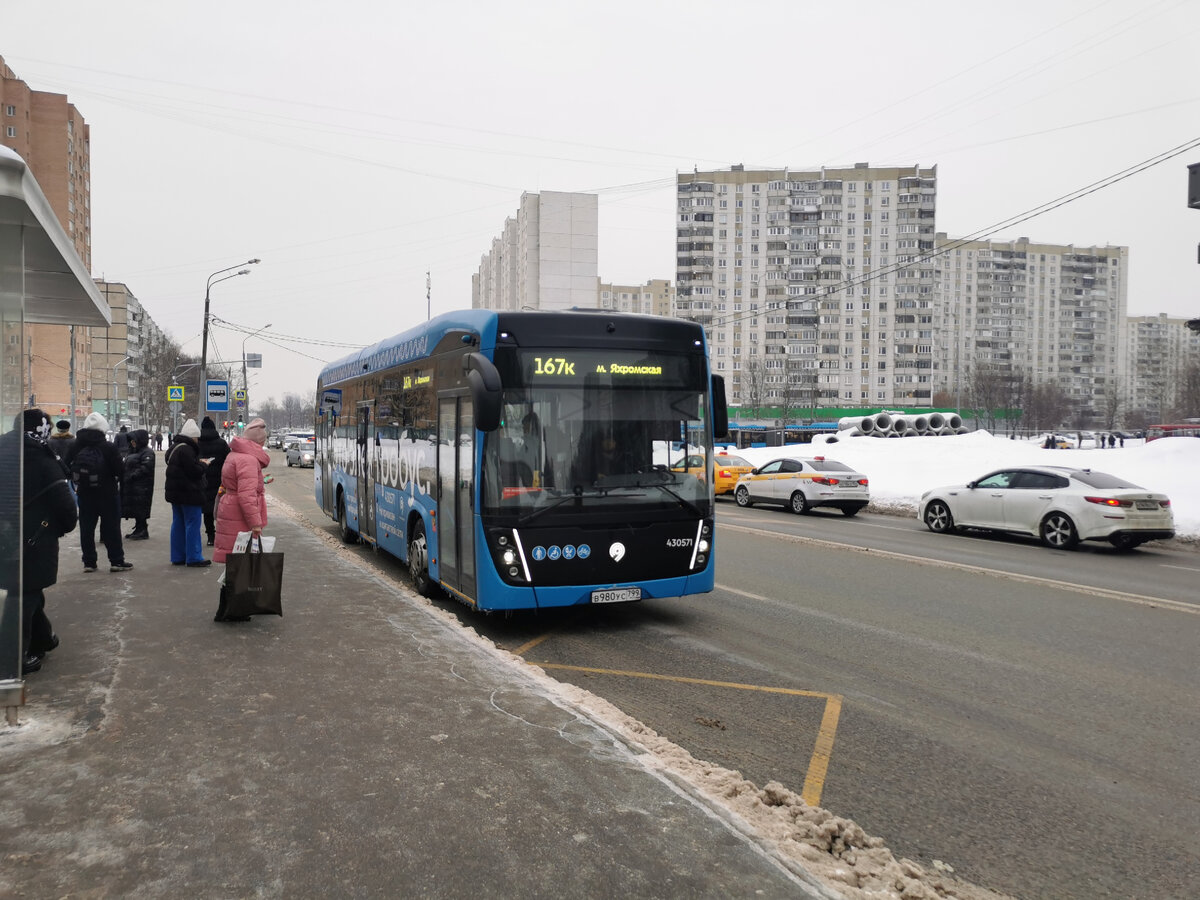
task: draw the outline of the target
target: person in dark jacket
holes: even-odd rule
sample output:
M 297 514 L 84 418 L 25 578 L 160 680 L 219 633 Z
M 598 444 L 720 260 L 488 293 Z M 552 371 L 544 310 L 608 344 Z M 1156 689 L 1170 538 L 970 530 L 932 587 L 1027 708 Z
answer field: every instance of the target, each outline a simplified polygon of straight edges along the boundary
M 122 425 L 117 433 L 114 437 L 112 443 L 120 455 L 123 461 L 130 451 L 130 438 L 127 426 Z
M 56 423 L 55 431 L 50 436 L 47 442 L 53 452 L 61 459 L 65 459 L 70 450 L 75 445 L 75 438 L 71 431 L 71 423 L 67 420 L 61 420 Z
M 215 538 L 214 505 L 221 482 L 224 461 L 231 451 L 229 445 L 219 434 L 214 421 L 206 415 L 201 423 L 198 450 L 200 457 L 208 460 L 206 475 L 205 502 L 203 508 L 203 516 L 208 546 L 213 546 Z
M 134 528 L 125 537 L 131 540 L 148 540 L 148 520 L 152 507 L 156 460 L 154 452 L 149 446 L 150 439 L 147 430 L 137 429 L 130 434 L 131 452 L 126 456 L 121 496 L 122 518 L 134 520 Z
M 40 409 L 30 409 L 16 417 L 13 430 L 0 436 L 0 567 L 0 587 L 7 592 L 0 624 L 0 634 L 11 635 L 21 628 L 23 673 L 40 670 L 44 654 L 60 644 L 45 611 L 45 588 L 57 583 L 59 538 L 74 529 L 78 516 L 67 470 L 42 438 L 49 428 L 49 420 Z M 20 676 L 14 669 L 18 657 L 7 641 L 0 641 L 0 679 Z M 24 454 L 24 487 L 18 495 L 17 452 Z M 17 539 L 14 517 L 17 509 L 22 509 L 23 534 Z M 17 583 L 18 570 L 23 568 L 23 582 Z M 23 566 L 17 566 L 19 552 Z
M 80 543 L 85 574 L 95 572 L 99 566 L 95 539 L 97 522 L 99 522 L 101 539 L 104 544 L 112 572 L 122 572 L 134 567 L 125 560 L 121 531 L 120 490 L 124 472 L 123 461 L 119 452 L 107 439 L 108 421 L 100 414 L 92 411 L 78 431 L 75 444 L 64 461 L 73 474 L 77 469 L 76 462 L 88 447 L 98 449 L 101 462 L 98 483 L 94 486 L 76 481 L 79 506 Z
M 170 547 L 172 564 L 193 567 L 208 567 L 212 561 L 204 558 L 201 538 L 202 508 L 205 501 L 205 475 L 207 466 L 199 456 L 198 445 L 200 430 L 193 419 L 187 419 L 166 456 L 165 499 L 172 504 L 173 516 Z

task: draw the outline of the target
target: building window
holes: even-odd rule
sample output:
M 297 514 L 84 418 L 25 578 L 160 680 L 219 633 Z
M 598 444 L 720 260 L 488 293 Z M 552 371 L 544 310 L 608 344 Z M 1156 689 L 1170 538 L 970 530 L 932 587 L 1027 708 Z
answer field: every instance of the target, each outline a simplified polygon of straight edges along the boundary
M 8 138 L 17 138 L 17 129 L 13 126 L 7 126 L 6 133 Z
M 6 105 L 6 115 L 11 116 L 16 116 L 16 109 L 14 105 Z

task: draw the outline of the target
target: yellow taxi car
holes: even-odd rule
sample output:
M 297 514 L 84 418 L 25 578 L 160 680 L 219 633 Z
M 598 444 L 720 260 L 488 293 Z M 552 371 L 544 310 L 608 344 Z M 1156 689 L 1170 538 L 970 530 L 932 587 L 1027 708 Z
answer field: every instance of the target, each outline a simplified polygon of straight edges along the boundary
M 854 516 L 870 502 L 869 481 L 866 476 L 841 463 L 819 456 L 811 459 L 791 458 L 776 459 L 742 476 L 735 487 L 735 500 L 740 507 L 748 507 L 758 503 L 775 504 L 783 506 L 798 514 L 804 514 L 816 507 L 825 506 L 837 508 L 846 516 Z
M 715 455 L 714 462 L 716 469 L 714 483 L 714 495 L 728 494 L 733 492 L 740 477 L 753 469 L 752 464 L 740 457 L 723 452 Z M 693 475 L 703 481 L 707 479 L 707 469 L 704 456 L 693 454 L 681 458 L 671 465 L 671 471 Z
M 752 471 L 753 467 L 748 461 L 738 456 L 727 453 L 717 453 L 714 459 L 715 467 L 714 491 L 716 495 L 728 494 L 733 493 L 740 478 Z

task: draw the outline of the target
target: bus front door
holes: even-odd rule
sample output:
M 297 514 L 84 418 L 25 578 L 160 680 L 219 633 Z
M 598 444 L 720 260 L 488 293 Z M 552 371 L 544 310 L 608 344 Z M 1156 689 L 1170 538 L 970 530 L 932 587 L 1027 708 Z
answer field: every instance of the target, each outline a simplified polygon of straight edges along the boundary
M 358 430 L 356 443 L 357 467 L 358 529 L 360 536 L 375 543 L 376 537 L 375 504 L 375 490 L 377 455 L 375 438 L 376 428 L 373 412 L 374 400 L 358 404 Z
M 474 494 L 474 422 L 472 401 L 469 396 L 441 397 L 439 405 L 438 482 L 438 539 L 439 577 L 442 584 L 473 604 L 476 600 L 473 500 Z

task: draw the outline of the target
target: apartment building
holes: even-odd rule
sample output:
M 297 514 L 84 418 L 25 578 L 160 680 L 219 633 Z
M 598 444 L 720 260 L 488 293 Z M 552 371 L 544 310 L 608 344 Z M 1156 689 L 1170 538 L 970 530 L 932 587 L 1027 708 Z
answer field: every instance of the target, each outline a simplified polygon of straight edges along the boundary
M 1139 414 L 1150 423 L 1165 423 L 1181 402 L 1181 389 L 1187 382 L 1187 370 L 1200 366 L 1200 335 L 1186 327 L 1186 319 L 1159 314 L 1129 317 L 1126 322 L 1127 364 L 1124 385 L 1127 402 L 1125 412 Z
M 92 379 L 91 386 L 94 408 L 106 416 L 114 427 L 123 422 L 138 425 L 146 424 L 146 384 L 147 367 L 162 357 L 161 347 L 170 342 L 126 284 L 96 280 L 95 284 L 111 309 L 112 326 L 105 330 L 97 330 L 92 339 Z
M 601 283 L 598 287 L 599 293 L 598 302 L 594 305 L 601 309 L 640 314 L 664 316 L 674 315 L 675 295 L 671 281 L 664 279 L 653 279 L 642 285 L 618 285 Z
M 1033 242 L 1024 237 L 1011 241 L 968 241 L 937 233 L 935 243 L 939 291 L 937 320 L 944 338 L 940 343 L 947 364 L 936 383 L 939 390 L 965 391 L 974 374 L 982 365 L 1002 374 L 1030 378 L 1034 384 L 1052 382 L 1061 385 L 1073 407 L 1082 414 L 1103 417 L 1106 411 L 1123 402 L 1127 339 L 1128 247 L 1083 247 Z
M 90 197 L 90 133 L 87 123 L 65 95 L 33 90 L 0 58 L 0 142 L 17 152 L 26 162 L 87 270 L 91 268 Z M 90 342 L 88 328 L 43 324 L 25 326 L 23 336 L 5 330 L 5 358 L 20 354 L 29 393 L 28 402 L 71 419 L 78 408 L 85 415 L 92 406 L 85 373 L 90 372 Z
M 472 279 L 472 307 L 496 310 L 594 308 L 598 301 L 598 198 L 595 194 L 555 192 L 523 193 L 517 214 L 505 221 L 501 234 L 495 238 Z
M 936 167 L 875 167 L 863 162 L 847 168 L 748 170 L 739 165 L 726 170 L 678 174 L 676 314 L 702 323 L 709 338 L 715 372 L 725 375 L 730 405 L 830 406 L 917 405 L 930 403 L 934 378 L 942 362 L 934 355 L 935 264 L 931 257 L 935 233 Z

